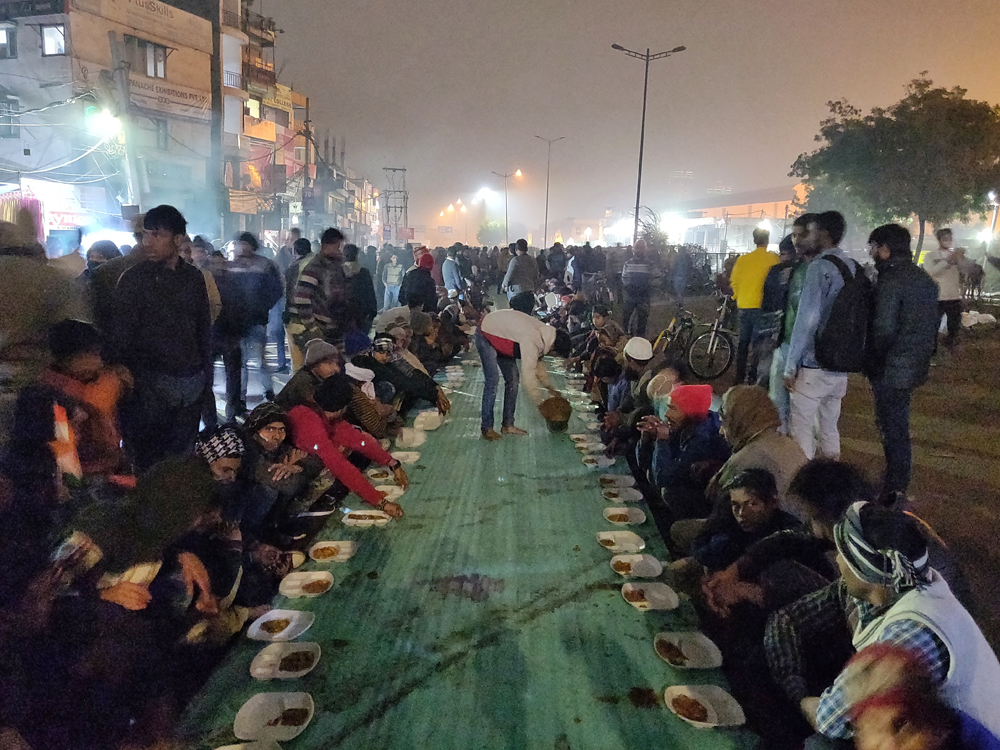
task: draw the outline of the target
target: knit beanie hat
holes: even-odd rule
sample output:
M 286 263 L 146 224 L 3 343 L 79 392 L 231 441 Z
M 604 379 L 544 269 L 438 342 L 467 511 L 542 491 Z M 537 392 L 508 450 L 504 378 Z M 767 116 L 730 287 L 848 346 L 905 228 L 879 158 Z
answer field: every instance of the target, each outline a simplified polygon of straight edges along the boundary
M 101 336 L 93 325 L 79 320 L 67 319 L 54 324 L 49 331 L 49 346 L 53 359 L 57 362 L 63 362 L 79 354 L 90 351 L 99 351 L 101 347 Z
M 286 411 L 276 404 L 271 402 L 263 402 L 252 410 L 247 417 L 244 425 L 248 433 L 252 435 L 268 425 L 275 423 L 282 423 L 288 426 L 288 419 Z
M 348 332 L 345 336 L 344 349 L 346 356 L 351 357 L 359 353 L 366 351 L 371 348 L 371 341 L 365 333 L 356 329 Z
M 335 347 L 322 339 L 316 338 L 307 342 L 304 357 L 304 367 L 307 369 L 320 362 L 327 359 L 339 359 L 339 352 Z
M 695 418 L 704 418 L 708 413 L 710 409 L 713 393 L 712 387 L 706 383 L 699 385 L 679 385 L 673 388 L 669 395 L 671 403 L 686 415 Z
M 396 346 L 395 339 L 391 336 L 387 334 L 379 334 L 373 342 L 371 348 L 373 352 L 392 353 L 395 349 Z
M 347 407 L 353 396 L 353 391 L 351 379 L 342 373 L 328 378 L 317 388 L 314 398 L 317 404 L 326 412 L 337 412 Z
M 428 333 L 431 327 L 431 316 L 427 313 L 416 310 L 410 314 L 410 324 L 414 335 L 424 335 Z

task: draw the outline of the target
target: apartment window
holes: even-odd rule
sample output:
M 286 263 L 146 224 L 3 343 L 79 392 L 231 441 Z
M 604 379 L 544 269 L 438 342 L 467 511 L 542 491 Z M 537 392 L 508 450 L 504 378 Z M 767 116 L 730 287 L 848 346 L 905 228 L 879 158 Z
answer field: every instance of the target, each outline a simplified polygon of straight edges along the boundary
M 56 56 L 66 54 L 65 35 L 65 25 L 59 24 L 57 25 L 45 25 L 41 26 L 42 40 L 42 52 L 43 56 Z
M 155 126 L 157 148 L 161 150 L 169 150 L 169 139 L 168 120 L 159 120 L 154 120 Z
M 165 46 L 127 35 L 126 42 L 129 52 L 132 71 L 153 78 L 166 79 L 165 71 L 167 55 L 167 50 Z
M 20 104 L 19 99 L 12 97 L 0 98 L 0 138 L 20 138 L 19 119 L 17 115 L 20 109 Z
M 11 59 L 17 57 L 16 38 L 16 29 L 11 27 L 0 27 L 0 59 Z

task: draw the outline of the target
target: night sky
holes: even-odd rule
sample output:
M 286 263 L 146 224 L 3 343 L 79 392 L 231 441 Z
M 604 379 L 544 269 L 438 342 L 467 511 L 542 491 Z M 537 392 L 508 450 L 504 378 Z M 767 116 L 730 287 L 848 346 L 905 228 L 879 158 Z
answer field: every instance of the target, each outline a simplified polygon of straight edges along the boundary
M 607 207 L 627 208 L 634 200 L 644 63 L 611 49 L 612 43 L 653 53 L 685 44 L 687 51 L 651 64 L 642 204 L 662 211 L 672 199 L 696 199 L 713 187 L 729 186 L 734 192 L 792 184 L 788 168 L 798 154 L 811 148 L 828 100 L 843 97 L 866 110 L 898 101 L 907 82 L 925 69 L 938 85 L 966 87 L 972 97 L 1000 103 L 1000 41 L 997 0 L 621 0 L 504 0 L 496 3 L 467 0 L 360 0 L 348 3 L 325 0 L 259 0 L 254 9 L 274 17 L 284 32 L 278 39 L 277 58 L 282 80 L 312 97 L 316 129 L 346 138 L 347 162 L 382 185 L 382 166 L 406 166 L 412 224 L 434 224 L 439 210 L 459 198 L 468 202 L 483 185 L 502 190 L 502 182 L 490 174 L 522 168 L 526 178 L 510 190 L 510 218 L 536 231 L 543 219 L 546 145 L 532 136 L 568 136 L 553 147 L 551 217 L 600 218 Z

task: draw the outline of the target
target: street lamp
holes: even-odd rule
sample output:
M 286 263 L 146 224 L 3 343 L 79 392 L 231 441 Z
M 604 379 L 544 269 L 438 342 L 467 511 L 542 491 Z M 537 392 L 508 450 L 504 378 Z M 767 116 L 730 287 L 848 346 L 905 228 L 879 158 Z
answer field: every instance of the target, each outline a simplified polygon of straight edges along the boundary
M 491 172 L 495 175 L 504 179 L 505 220 L 505 244 L 509 245 L 509 234 L 508 211 L 508 179 L 512 177 L 521 177 L 522 173 L 520 169 L 517 169 L 513 174 L 507 173 L 502 174 L 495 171 Z
M 552 143 L 565 139 L 565 136 L 561 137 L 549 139 L 537 135 L 533 136 L 547 143 L 547 159 L 546 182 L 545 217 L 544 221 L 543 240 L 542 247 L 547 248 L 547 230 L 548 218 L 549 196 L 550 170 L 551 154 L 551 149 Z
M 612 49 L 623 52 L 631 57 L 644 60 L 645 68 L 643 102 L 641 128 L 636 200 L 633 245 L 638 238 L 639 215 L 644 143 L 644 134 L 648 84 L 649 61 L 667 57 L 685 51 L 686 47 L 678 46 L 671 50 L 651 55 L 649 48 L 643 53 L 636 52 L 625 48 L 618 44 L 613 44 Z

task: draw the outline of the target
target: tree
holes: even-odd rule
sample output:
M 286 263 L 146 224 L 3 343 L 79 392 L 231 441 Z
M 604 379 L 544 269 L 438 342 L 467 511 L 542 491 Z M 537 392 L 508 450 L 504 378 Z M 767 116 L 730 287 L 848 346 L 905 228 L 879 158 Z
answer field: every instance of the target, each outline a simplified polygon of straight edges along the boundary
M 939 226 L 975 214 L 986 215 L 988 192 L 1000 185 L 1000 107 L 965 98 L 965 88 L 935 88 L 925 72 L 907 86 L 907 96 L 887 109 L 875 108 L 867 116 L 844 100 L 829 102 L 831 117 L 823 121 L 816 140 L 824 145 L 812 153 L 799 155 L 789 175 L 800 177 L 809 186 L 849 196 L 854 212 L 879 223 L 916 216 L 919 225 L 918 254 L 922 246 L 927 221 Z
M 494 246 L 504 244 L 505 228 L 504 222 L 497 220 L 484 220 L 481 224 L 477 232 L 477 239 L 480 244 L 490 246 Z

